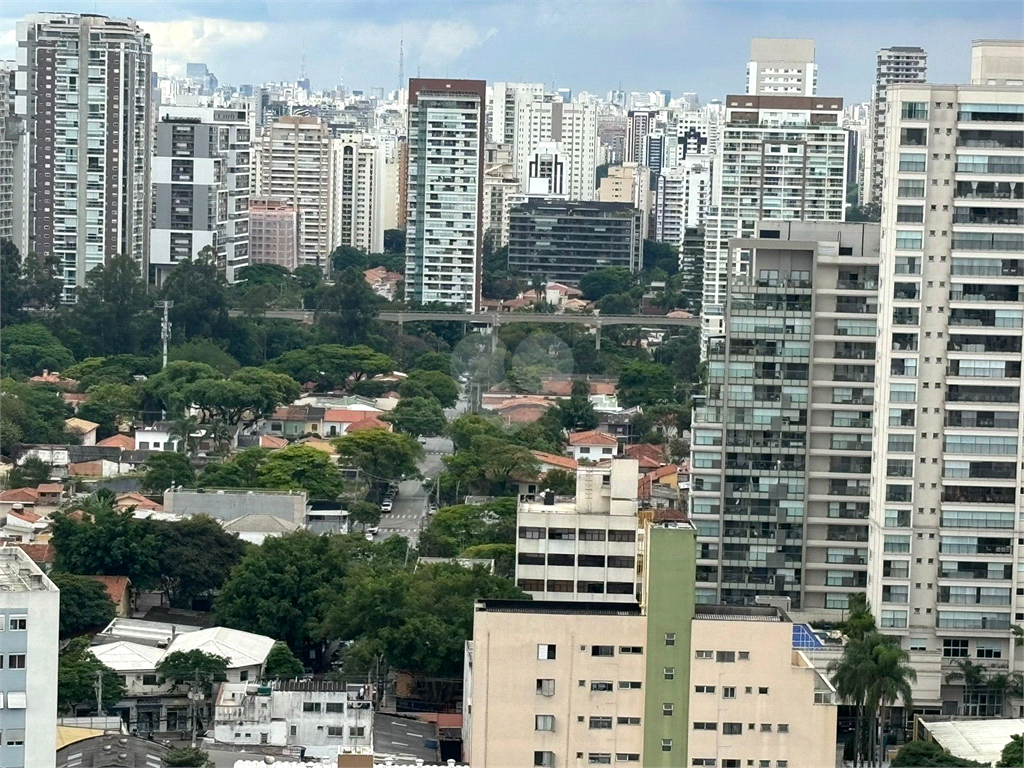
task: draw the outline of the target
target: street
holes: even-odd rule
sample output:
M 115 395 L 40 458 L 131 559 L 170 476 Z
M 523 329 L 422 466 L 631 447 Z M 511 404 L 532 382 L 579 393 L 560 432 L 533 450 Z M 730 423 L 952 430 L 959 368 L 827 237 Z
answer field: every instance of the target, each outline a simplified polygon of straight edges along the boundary
M 417 545 L 419 532 L 426 523 L 428 504 L 427 493 L 421 480 L 407 480 L 399 483 L 399 492 L 394 500 L 392 512 L 383 514 L 375 540 L 380 541 L 393 535 L 400 535 L 408 538 L 412 547 Z M 426 455 L 418 465 L 420 472 L 427 478 L 436 478 L 442 469 L 442 456 L 452 454 L 453 447 L 451 442 L 447 437 L 425 438 L 424 447 Z

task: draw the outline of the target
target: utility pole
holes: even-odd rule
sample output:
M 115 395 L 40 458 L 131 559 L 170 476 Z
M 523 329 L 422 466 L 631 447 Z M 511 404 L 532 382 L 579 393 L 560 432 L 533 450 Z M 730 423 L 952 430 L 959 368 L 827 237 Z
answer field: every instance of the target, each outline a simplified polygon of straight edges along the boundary
M 97 670 L 95 674 L 97 679 L 96 688 L 96 692 L 97 700 L 96 698 L 97 715 L 102 717 L 103 713 L 102 700 L 103 681 L 102 670 Z
M 163 309 L 163 317 L 161 325 L 161 337 L 163 346 L 162 367 L 165 369 L 168 361 L 168 345 L 171 333 L 171 324 L 169 320 L 169 309 L 173 307 L 173 301 L 157 301 L 154 306 L 158 309 Z
M 200 694 L 197 690 L 199 681 L 199 674 L 197 670 L 194 674 L 193 683 L 189 692 L 189 699 L 191 707 L 191 718 L 192 722 L 191 737 L 191 748 L 195 749 L 197 745 L 197 724 L 196 703 Z

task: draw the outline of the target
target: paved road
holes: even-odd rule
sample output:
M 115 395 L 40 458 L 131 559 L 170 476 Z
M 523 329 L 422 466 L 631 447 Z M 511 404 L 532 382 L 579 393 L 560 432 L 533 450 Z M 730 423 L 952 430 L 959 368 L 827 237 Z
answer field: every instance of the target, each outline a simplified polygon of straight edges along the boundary
M 400 535 L 408 538 L 412 546 L 417 545 L 419 533 L 426 521 L 428 505 L 427 492 L 421 480 L 408 480 L 399 483 L 399 493 L 395 498 L 392 513 L 383 514 L 376 539 L 378 541 L 393 535 Z M 427 438 L 424 445 L 426 456 L 418 465 L 421 473 L 427 478 L 436 478 L 442 469 L 442 456 L 451 454 L 453 450 L 451 441 L 446 438 Z

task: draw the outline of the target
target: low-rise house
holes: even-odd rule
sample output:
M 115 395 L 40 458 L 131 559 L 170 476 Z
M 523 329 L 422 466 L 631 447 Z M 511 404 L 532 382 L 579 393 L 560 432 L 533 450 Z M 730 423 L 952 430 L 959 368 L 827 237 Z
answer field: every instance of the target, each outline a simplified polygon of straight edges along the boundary
M 105 589 L 115 607 L 115 616 L 120 617 L 128 617 L 131 612 L 131 583 L 129 578 L 125 576 L 94 575 L 86 577 L 101 584 Z
M 171 422 L 159 421 L 149 425 L 137 425 L 135 429 L 135 449 L 142 450 L 167 451 L 177 451 L 179 438 L 172 438 L 174 429 Z
M 115 499 L 114 506 L 117 509 L 122 509 L 145 510 L 157 512 L 163 512 L 163 505 L 137 492 L 120 493 Z
M 620 443 L 629 443 L 640 437 L 633 428 L 633 419 L 643 411 L 638 405 L 628 408 L 621 408 L 614 410 L 603 410 L 597 409 L 598 421 L 598 430 L 615 436 Z
M 497 400 L 492 396 L 490 404 L 484 403 L 485 407 L 499 414 L 506 425 L 532 423 L 538 420 L 545 412 L 556 404 L 555 399 L 537 396 L 510 396 L 502 394 L 503 399 Z
M 44 573 L 49 573 L 53 566 L 56 555 L 56 550 L 49 541 L 41 541 L 39 542 L 25 542 L 14 544 L 18 547 L 23 550 L 34 563 L 36 563 Z
M 239 489 L 210 490 L 177 488 L 165 493 L 163 498 L 165 512 L 183 517 L 203 515 L 222 521 L 229 521 L 246 515 L 257 514 L 267 515 L 302 526 L 306 518 L 307 494 L 302 491 Z
M 22 508 L 18 505 L 13 505 L 6 515 L 0 518 L 0 535 L 9 542 L 32 542 L 38 534 L 46 530 L 49 525 L 49 519 L 42 517 L 34 512 Z
M 527 496 L 533 496 L 545 490 L 542 477 L 552 470 L 560 470 L 575 475 L 578 468 L 578 462 L 571 458 L 539 451 L 530 451 L 538 463 L 538 477 L 528 477 L 516 478 L 518 485 L 518 494 L 521 499 Z
M 323 407 L 308 405 L 292 405 L 278 408 L 270 418 L 265 421 L 262 430 L 276 436 L 295 438 L 310 434 L 323 434 L 323 423 L 325 412 Z
M 354 423 L 349 426 L 346 434 L 375 429 L 381 429 L 388 432 L 393 432 L 394 427 L 392 423 L 387 421 L 383 421 L 375 417 L 371 417 Z
M 99 424 L 76 417 L 73 417 L 65 420 L 66 428 L 68 432 L 77 436 L 83 446 L 91 446 L 96 444 L 97 431 Z
M 29 378 L 28 382 L 34 384 L 41 384 L 52 385 L 64 390 L 73 390 L 77 389 L 79 382 L 74 379 L 64 377 L 58 372 L 54 372 L 44 369 L 41 375 L 34 376 Z
M 623 456 L 627 458 L 633 458 L 637 460 L 640 473 L 645 474 L 667 464 L 667 459 L 664 445 L 643 443 L 624 446 Z
M 240 539 L 256 545 L 261 545 L 266 538 L 282 536 L 302 528 L 297 523 L 267 514 L 252 513 L 239 516 L 230 520 L 221 520 L 220 522 L 224 530 L 235 535 Z
M 389 301 L 395 300 L 397 294 L 398 285 L 404 281 L 404 277 L 402 274 L 388 271 L 383 267 L 375 267 L 364 271 L 364 276 L 367 283 L 376 294 Z
M 13 508 L 18 507 L 25 511 L 30 511 L 42 516 L 48 515 L 57 509 L 62 502 L 64 489 L 60 483 L 44 483 L 34 488 L 26 487 L 6 490 L 0 493 L 0 515 L 4 515 Z
M 680 496 L 680 489 L 678 479 L 678 466 L 674 464 L 667 464 L 644 474 L 638 482 L 638 498 L 645 506 L 664 507 L 677 507 Z
M 65 476 L 69 461 L 69 446 L 65 444 L 22 444 L 14 447 L 12 454 L 17 465 L 22 465 L 30 458 L 36 458 L 52 466 L 52 476 L 57 477 Z
M 344 752 L 372 746 L 373 712 L 369 686 L 349 686 L 341 682 L 309 680 L 278 680 L 266 685 L 227 683 L 220 687 L 214 711 L 214 741 L 224 744 L 317 747 L 331 747 Z
M 106 447 L 114 447 L 123 450 L 135 450 L 137 446 L 135 437 L 124 433 L 119 433 L 95 442 L 97 446 Z
M 614 435 L 597 430 L 584 431 L 571 433 L 568 442 L 570 455 L 577 461 L 585 460 L 595 462 L 607 458 L 611 458 L 617 455 L 619 443 Z

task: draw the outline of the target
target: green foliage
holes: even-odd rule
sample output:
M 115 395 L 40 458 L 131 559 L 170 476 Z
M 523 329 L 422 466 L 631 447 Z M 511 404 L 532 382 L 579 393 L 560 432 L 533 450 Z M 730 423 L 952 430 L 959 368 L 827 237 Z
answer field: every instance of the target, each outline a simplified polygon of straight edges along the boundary
M 395 362 L 387 356 L 361 345 L 347 347 L 337 344 L 324 344 L 287 352 L 271 362 L 269 368 L 288 375 L 300 383 L 313 382 L 318 391 L 328 391 L 338 387 L 349 388 L 356 382 L 381 374 L 391 373 L 395 368 Z
M 284 490 L 305 490 L 310 499 L 335 499 L 340 496 L 343 489 L 343 481 L 340 472 L 327 453 L 311 446 L 294 445 L 282 450 L 271 453 L 262 464 L 259 471 L 260 487 Z
M 652 405 L 662 403 L 670 403 L 675 401 L 675 378 L 669 368 L 658 363 L 628 362 L 620 369 L 617 389 L 619 404 L 624 407 L 631 407 L 637 405 Z
M 648 239 L 643 242 L 643 260 L 645 272 L 656 269 L 663 271 L 667 276 L 677 273 L 679 264 L 677 248 L 671 244 Z
M 151 453 L 143 464 L 144 473 L 140 480 L 140 486 L 144 492 L 161 494 L 172 486 L 191 487 L 195 486 L 195 474 L 190 461 L 184 454 L 173 451 L 160 451 Z
M 7 454 L 11 445 L 16 441 L 35 444 L 78 442 L 68 436 L 65 420 L 73 415 L 72 409 L 53 388 L 18 383 L 10 379 L 3 379 L 0 383 L 0 408 L 3 430 L 1 434 L 3 451 Z
M 863 206 L 847 205 L 846 221 L 851 222 L 879 222 L 881 219 L 881 209 L 879 204 L 875 203 L 870 203 Z
M 308 291 L 314 289 L 323 282 L 323 273 L 319 268 L 313 265 L 300 265 L 293 271 L 292 275 L 302 289 Z
M 63 373 L 66 377 L 77 380 L 81 391 L 86 391 L 95 386 L 112 383 L 125 384 L 132 384 L 137 376 L 151 376 L 160 369 L 160 361 L 155 357 L 151 357 L 125 354 L 102 357 L 90 357 L 66 369 Z
M 603 315 L 634 315 L 639 313 L 638 301 L 628 293 L 612 293 L 604 296 L 597 301 L 597 307 Z
M 205 516 L 196 516 L 172 522 L 157 522 L 154 527 L 160 540 L 159 575 L 161 588 L 172 607 L 191 608 L 194 600 L 211 595 L 225 582 L 233 566 L 243 557 L 247 545 L 235 536 L 225 531 L 217 521 Z
M 97 676 L 102 676 L 102 712 L 106 711 L 124 697 L 126 689 L 123 678 L 98 660 L 89 649 L 89 638 L 82 637 L 71 640 L 60 654 L 58 665 L 58 712 L 74 715 L 78 707 L 88 707 L 90 712 L 95 712 Z
M 418 355 L 407 368 L 411 374 L 414 371 L 436 371 L 447 375 L 451 373 L 452 369 L 452 358 L 449 353 L 429 351 Z
M 34 488 L 50 479 L 53 469 L 51 465 L 36 457 L 29 457 L 23 463 L 12 468 L 7 477 L 6 485 L 9 489 L 28 487 Z
M 382 418 L 392 423 L 397 430 L 415 437 L 426 436 L 436 436 L 442 434 L 446 425 L 446 419 L 441 406 L 436 399 L 424 397 L 403 397 L 392 411 Z
M 321 286 L 315 298 L 316 313 L 318 326 L 328 337 L 346 345 L 365 344 L 378 333 L 376 318 L 383 300 L 369 286 L 361 269 L 349 268 L 335 275 L 335 283 L 331 286 Z
M 596 428 L 599 420 L 596 412 L 589 398 L 589 389 L 583 381 L 584 389 L 580 390 L 574 386 L 573 392 L 568 400 L 561 401 L 554 410 L 559 422 L 563 428 L 569 431 L 588 430 Z
M 355 269 L 363 271 L 369 268 L 367 254 L 355 247 L 344 245 L 340 245 L 330 255 L 331 266 L 334 273 L 341 273 L 348 269 Z
M 1014 734 L 1002 750 L 1000 760 L 997 764 L 998 768 L 1019 768 L 1024 765 L 1024 737 L 1020 734 Z
M 60 266 L 58 258 L 51 256 L 41 256 L 30 252 L 23 261 L 19 251 L 12 241 L 3 238 L 0 242 L 0 312 L 0 325 L 6 327 L 23 319 L 25 308 L 50 309 L 56 307 L 59 301 L 63 283 L 58 274 Z
M 460 505 L 443 507 L 431 517 L 420 535 L 419 550 L 422 556 L 455 557 L 468 548 L 486 544 L 515 544 L 515 533 L 517 500 L 513 498 L 503 498 L 486 504 L 474 505 Z
M 186 747 L 177 747 L 168 750 L 162 757 L 163 765 L 167 768 L 212 768 L 215 764 L 209 757 L 208 753 L 198 748 Z
M 267 657 L 265 665 L 265 673 L 267 677 L 276 678 L 298 678 L 304 673 L 304 668 L 301 662 L 290 649 L 286 643 L 278 642 L 271 649 Z
M 876 631 L 876 625 L 868 606 L 866 596 L 862 593 L 854 593 L 849 596 L 849 614 L 841 626 L 842 631 L 850 640 L 857 641 L 863 640 L 865 636 Z
M 384 246 L 385 252 L 393 254 L 404 254 L 406 246 L 406 231 L 403 229 L 388 229 L 384 231 Z
M 102 439 L 118 432 L 118 425 L 123 420 L 133 420 L 137 415 L 141 406 L 141 399 L 137 388 L 117 383 L 96 384 L 87 391 L 88 400 L 80 405 L 78 415 L 82 418 L 99 424 L 98 437 Z
M 260 469 L 270 454 L 267 450 L 257 447 L 251 447 L 236 454 L 228 461 L 217 464 L 209 464 L 204 467 L 197 481 L 197 486 L 205 488 L 256 488 L 261 487 Z
M 189 385 L 204 379 L 220 379 L 221 375 L 218 371 L 205 363 L 189 361 L 172 361 L 163 369 L 151 376 L 142 384 L 141 389 L 146 409 L 157 412 L 164 411 L 173 418 L 182 414 L 189 403 L 186 399 L 185 392 Z
M 516 544 L 481 544 L 465 548 L 458 557 L 469 558 L 489 559 L 494 560 L 494 574 L 512 580 L 515 576 L 515 566 Z
M 529 480 L 537 477 L 538 463 L 527 447 L 513 442 L 506 435 L 494 436 L 486 434 L 478 434 L 470 440 L 470 447 L 457 450 L 455 455 L 443 457 L 445 468 L 440 479 L 443 489 L 454 492 L 452 498 L 470 493 L 484 495 L 506 495 L 514 490 L 515 484 L 522 480 Z
M 155 348 L 159 336 L 157 316 L 138 262 L 128 255 L 117 255 L 107 259 L 106 263 L 90 270 L 86 278 L 86 287 L 78 292 L 77 303 L 68 310 L 91 355 L 100 356 L 123 354 L 136 354 L 142 350 Z
M 249 286 L 258 285 L 271 285 L 277 287 L 287 285 L 291 278 L 291 273 L 283 266 L 275 264 L 265 264 L 261 263 L 244 266 L 235 272 L 235 277 Z
M 551 469 L 539 480 L 538 487 L 551 491 L 556 495 L 575 495 L 576 481 L 575 473 L 559 469 Z
M 584 274 L 580 279 L 579 286 L 585 298 L 594 302 L 609 294 L 619 294 L 626 293 L 632 286 L 633 278 L 628 269 L 621 267 L 605 267 Z
M 197 406 L 202 412 L 204 421 L 222 421 L 230 425 L 238 425 L 244 418 L 255 419 L 271 415 L 280 404 L 293 401 L 300 394 L 301 388 L 297 381 L 285 374 L 263 368 L 243 368 L 236 371 L 228 378 L 201 378 L 182 389 L 181 402 Z
M 7 376 L 14 372 L 27 376 L 42 374 L 43 370 L 62 371 L 74 364 L 73 354 L 40 322 L 5 327 L 0 338 L 0 362 Z
M 366 501 L 357 501 L 348 508 L 350 522 L 360 525 L 363 530 L 369 527 L 379 525 L 382 515 L 381 507 Z
M 452 440 L 456 451 L 467 449 L 471 446 L 472 439 L 478 435 L 486 435 L 498 438 L 504 434 L 504 430 L 497 418 L 476 414 L 464 414 L 453 420 L 447 426 L 447 434 Z
M 896 754 L 890 764 L 891 768 L 955 768 L 977 766 L 982 766 L 986 764 L 955 756 L 945 750 L 937 743 L 933 741 L 911 741 L 902 746 Z
M 172 681 L 175 685 L 186 684 L 190 689 L 194 687 L 203 690 L 208 696 L 214 682 L 226 680 L 228 658 L 195 649 L 185 651 L 175 651 L 164 656 L 156 667 L 156 671 L 164 681 Z
M 60 590 L 60 604 L 59 631 L 61 639 L 67 639 L 88 632 L 101 630 L 115 618 L 115 607 L 103 585 L 87 577 L 58 571 L 50 574 L 51 579 Z
M 168 350 L 168 361 L 185 360 L 204 363 L 210 366 L 223 375 L 229 376 L 240 367 L 238 361 L 222 349 L 218 344 L 207 338 L 195 338 L 191 341 L 173 347 Z
M 405 434 L 389 432 L 383 429 L 371 429 L 358 431 L 334 440 L 333 444 L 338 452 L 339 456 L 349 464 L 358 468 L 373 481 L 399 480 L 403 477 L 412 477 L 418 475 L 417 461 L 424 456 L 423 448 L 416 440 Z
M 442 408 L 451 408 L 455 406 L 458 400 L 459 391 L 458 384 L 450 375 L 439 371 L 413 370 L 399 386 L 397 392 L 403 397 L 413 397 L 430 396 L 436 399 Z
M 229 330 L 227 288 L 225 278 L 218 267 L 212 249 L 205 248 L 193 259 L 179 261 L 164 281 L 160 295 L 161 299 L 175 302 L 169 313 L 175 339 L 191 340 L 198 338 L 213 339 L 227 337 Z

